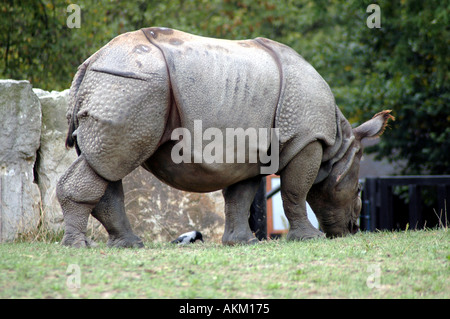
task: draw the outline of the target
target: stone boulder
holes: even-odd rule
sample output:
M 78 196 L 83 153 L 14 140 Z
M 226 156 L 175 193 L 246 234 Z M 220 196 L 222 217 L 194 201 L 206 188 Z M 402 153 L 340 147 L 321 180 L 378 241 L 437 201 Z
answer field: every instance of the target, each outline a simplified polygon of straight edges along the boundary
M 40 100 L 42 112 L 42 121 L 40 143 L 36 164 L 37 180 L 41 194 L 42 204 L 42 215 L 41 217 L 43 225 L 46 229 L 54 231 L 59 231 L 63 230 L 63 218 L 61 209 L 56 196 L 56 184 L 58 179 L 77 157 L 75 150 L 65 148 L 65 142 L 68 126 L 66 116 L 69 89 L 61 92 L 55 91 L 50 92 L 39 89 L 32 89 Z
M 5 80 L 0 80 L 0 241 L 10 241 L 15 239 L 19 234 L 28 232 L 36 229 L 40 218 L 40 192 L 35 180 L 34 168 L 36 157 L 36 152 L 39 148 L 41 129 L 41 108 L 39 100 L 33 92 L 31 84 L 27 81 Z

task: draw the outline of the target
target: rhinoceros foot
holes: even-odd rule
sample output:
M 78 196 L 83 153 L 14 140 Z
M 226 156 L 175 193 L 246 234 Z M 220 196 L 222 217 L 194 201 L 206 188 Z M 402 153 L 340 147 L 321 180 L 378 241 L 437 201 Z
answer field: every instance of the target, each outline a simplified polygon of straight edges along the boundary
M 83 234 L 71 234 L 66 232 L 61 243 L 61 244 L 65 246 L 69 246 L 77 248 L 94 247 L 98 245 L 91 239 L 87 237 Z
M 239 233 L 233 232 L 229 232 L 231 233 L 224 233 L 223 237 L 222 238 L 222 243 L 225 245 L 231 245 L 229 246 L 243 244 L 241 245 L 256 244 L 259 242 L 257 238 L 250 232 L 243 232 Z
M 144 246 L 143 241 L 137 236 L 133 234 L 131 234 L 131 235 L 123 237 L 109 238 L 107 245 L 110 247 L 127 248 L 143 248 Z
M 299 240 L 306 240 L 320 238 L 325 238 L 325 235 L 320 231 L 312 227 L 306 227 L 304 228 L 300 228 L 292 229 L 288 232 L 287 236 L 287 240 L 294 240 L 292 241 Z

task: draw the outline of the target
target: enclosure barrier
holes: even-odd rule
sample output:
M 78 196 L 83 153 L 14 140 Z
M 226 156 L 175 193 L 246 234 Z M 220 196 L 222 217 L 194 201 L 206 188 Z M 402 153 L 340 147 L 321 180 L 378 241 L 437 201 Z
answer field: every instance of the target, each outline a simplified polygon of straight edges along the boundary
M 427 226 L 442 225 L 447 224 L 446 210 L 449 196 L 450 180 L 450 175 L 441 175 L 439 176 L 405 176 L 371 177 L 365 179 L 362 195 L 362 209 L 360 219 L 360 229 L 369 231 L 380 230 L 389 230 L 409 228 L 412 229 L 420 229 Z M 409 204 L 404 208 L 393 191 L 395 186 L 408 186 L 408 195 L 403 196 L 409 199 Z M 428 187 L 429 191 L 427 196 L 432 198 L 432 205 L 426 209 L 421 191 L 424 187 Z

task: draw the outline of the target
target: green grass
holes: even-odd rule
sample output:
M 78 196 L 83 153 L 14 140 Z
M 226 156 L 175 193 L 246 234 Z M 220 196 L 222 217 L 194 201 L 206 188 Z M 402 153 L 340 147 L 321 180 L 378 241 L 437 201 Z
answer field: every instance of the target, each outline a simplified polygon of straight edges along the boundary
M 270 241 L 251 246 L 225 247 L 214 243 L 196 244 L 184 247 L 180 247 L 169 244 L 147 244 L 146 249 L 111 249 L 102 244 L 95 248 L 79 249 L 63 247 L 55 243 L 9 243 L 0 245 L 0 298 L 450 298 L 450 262 L 449 235 L 447 229 L 417 231 L 365 233 L 332 240 L 324 239 L 304 242 Z M 70 289 L 70 284 L 77 283 L 73 278 L 79 278 L 79 288 Z

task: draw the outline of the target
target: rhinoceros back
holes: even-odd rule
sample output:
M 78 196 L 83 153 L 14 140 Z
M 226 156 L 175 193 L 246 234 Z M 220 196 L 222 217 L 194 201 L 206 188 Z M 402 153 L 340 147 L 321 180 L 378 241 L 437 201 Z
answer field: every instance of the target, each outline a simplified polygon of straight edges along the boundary
M 181 126 L 191 129 L 195 120 L 202 120 L 203 128 L 215 127 L 220 129 L 231 128 L 273 128 L 274 115 L 280 92 L 280 76 L 277 64 L 268 52 L 253 40 L 235 41 L 207 38 L 165 28 L 152 28 L 142 29 L 150 42 L 156 46 L 163 52 L 169 72 L 171 87 L 181 121 Z

